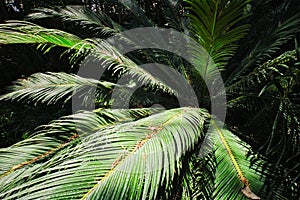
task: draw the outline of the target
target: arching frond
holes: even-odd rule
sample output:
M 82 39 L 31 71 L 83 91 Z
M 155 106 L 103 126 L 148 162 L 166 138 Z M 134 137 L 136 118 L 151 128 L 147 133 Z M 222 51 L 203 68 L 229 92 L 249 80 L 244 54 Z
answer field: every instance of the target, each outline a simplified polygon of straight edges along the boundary
M 39 44 L 43 45 L 47 44 L 49 46 L 59 46 L 69 48 L 76 47 L 77 50 L 83 47 L 75 44 L 82 42 L 80 38 L 74 35 L 67 33 L 63 31 L 52 29 L 46 29 L 42 27 L 29 22 L 21 21 L 8 21 L 8 24 L 0 24 L 0 43 L 3 44 Z M 88 48 L 87 46 L 84 48 Z
M 69 116 L 62 117 L 61 119 L 55 120 L 48 124 L 40 127 L 38 129 L 29 139 L 24 140 L 5 149 L 0 149 L 0 177 L 5 176 L 23 167 L 40 161 L 46 158 L 47 159 L 56 153 L 72 143 L 76 140 L 80 141 L 80 137 L 84 137 L 87 135 L 92 134 L 108 126 L 115 124 L 128 122 L 140 119 L 146 117 L 159 111 L 159 109 L 139 109 L 123 110 L 113 109 L 115 110 L 107 109 L 98 109 L 91 112 L 89 111 L 80 112 Z
M 275 168 L 269 167 L 270 165 L 268 160 L 262 156 L 258 156 L 253 153 L 250 146 L 241 140 L 228 130 L 219 128 L 216 122 L 212 120 L 212 124 L 215 130 L 209 134 L 209 138 L 214 145 L 216 161 L 215 188 L 213 195 L 213 199 L 289 199 L 298 192 L 292 190 L 295 186 L 293 180 L 285 180 L 290 185 L 285 185 L 277 180 L 278 176 L 277 172 L 272 172 Z M 283 187 L 296 193 L 293 194 L 288 193 L 281 188 Z M 291 179 L 291 177 L 287 176 L 285 177 Z
M 137 121 L 113 125 L 81 139 L 78 143 L 67 147 L 56 153 L 52 158 L 45 162 L 28 165 L 2 177 L 0 182 L 1 186 L 0 198 L 11 199 L 17 198 L 34 199 L 46 197 L 50 199 L 68 199 L 72 198 L 93 199 L 113 198 L 118 199 L 130 198 L 139 199 L 152 199 L 156 197 L 158 188 L 163 187 L 167 189 L 174 176 L 180 158 L 188 151 L 192 149 L 194 144 L 202 137 L 202 129 L 204 121 L 207 115 L 206 112 L 199 109 L 187 108 L 183 108 L 166 111 Z M 19 187 L 13 187 L 16 183 Z
M 54 19 L 59 19 L 64 22 L 68 25 L 70 24 L 83 30 L 84 31 L 89 31 L 89 38 L 92 35 L 99 38 L 105 38 L 114 34 L 124 29 L 120 25 L 116 23 L 108 16 L 103 13 L 96 13 L 87 8 L 79 6 L 67 6 L 66 8 L 54 9 L 45 8 L 41 9 L 34 9 L 34 13 L 28 14 L 27 19 L 34 22 L 37 20 Z M 68 26 L 64 28 L 68 31 L 73 31 L 68 29 Z M 75 34 L 82 35 L 76 31 Z M 82 34 L 85 36 L 84 34 L 88 34 L 83 32 Z
M 0 100 L 17 100 L 19 101 L 24 100 L 36 102 L 40 102 L 50 104 L 52 104 L 64 98 L 66 103 L 73 96 L 75 92 L 85 91 L 87 95 L 100 86 L 102 95 L 105 95 L 105 89 L 108 90 L 112 89 L 116 84 L 108 82 L 85 78 L 75 75 L 64 73 L 63 72 L 57 73 L 39 73 L 31 75 L 28 79 L 21 79 L 15 82 L 15 85 L 8 88 L 11 92 L 1 96 Z
M 220 128 L 216 121 L 211 121 L 212 126 L 202 145 L 207 145 L 200 153 L 194 153 L 186 159 L 183 170 L 182 182 L 180 182 L 180 189 L 175 195 L 183 197 L 181 199 L 239 199 L 243 200 L 250 199 L 290 199 L 296 195 L 298 191 L 295 187 L 298 184 L 292 181 L 292 177 L 286 174 L 281 174 L 284 170 L 279 170 L 270 165 L 270 161 L 267 158 L 253 152 L 250 146 L 236 136 L 231 132 L 225 128 Z M 283 192 L 287 189 L 292 192 Z M 277 177 L 282 177 L 283 179 L 278 180 Z

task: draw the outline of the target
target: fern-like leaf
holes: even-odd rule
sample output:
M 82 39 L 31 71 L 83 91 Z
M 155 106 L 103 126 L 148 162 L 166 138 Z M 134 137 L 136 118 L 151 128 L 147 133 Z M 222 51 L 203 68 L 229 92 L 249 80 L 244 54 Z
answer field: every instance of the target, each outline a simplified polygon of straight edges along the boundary
M 112 83 L 103 81 L 99 81 L 92 79 L 84 78 L 77 75 L 67 74 L 62 72 L 58 73 L 39 73 L 31 75 L 28 79 L 21 79 L 15 82 L 15 85 L 8 88 L 11 92 L 1 96 L 0 100 L 17 100 L 19 101 L 24 100 L 36 102 L 40 102 L 50 104 L 52 104 L 64 98 L 66 103 L 73 96 L 75 92 L 85 91 L 86 93 L 90 93 L 98 87 L 102 88 L 102 94 L 105 95 L 105 91 L 104 89 L 108 90 L 112 88 L 117 85 Z
M 58 152 L 51 158 L 39 163 L 32 163 L 1 177 L 0 197 L 7 199 L 21 198 L 30 199 L 46 198 L 51 199 L 68 199 L 72 198 L 93 199 L 122 199 L 126 198 L 143 199 L 151 199 L 155 198 L 159 187 L 163 187 L 167 189 L 171 185 L 164 183 L 170 183 L 178 166 L 179 159 L 187 152 L 191 150 L 196 142 L 203 136 L 202 133 L 203 124 L 207 115 L 205 111 L 199 109 L 187 108 L 182 108 L 166 111 L 137 121 L 113 125 L 99 130 L 95 133 L 83 138 L 77 143 L 69 145 Z

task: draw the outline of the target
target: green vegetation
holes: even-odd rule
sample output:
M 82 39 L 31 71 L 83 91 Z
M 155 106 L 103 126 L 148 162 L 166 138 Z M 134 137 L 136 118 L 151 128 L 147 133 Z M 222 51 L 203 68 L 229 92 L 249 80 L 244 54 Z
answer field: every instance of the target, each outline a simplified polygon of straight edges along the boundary
M 273 1 L 269 0 L 193 0 L 175 1 L 163 0 L 147 1 L 143 0 L 129 1 L 64 1 L 23 1 L 24 10 L 17 1 L 13 1 L 19 10 L 18 16 L 12 14 L 4 3 L 0 4 L 1 17 L 0 32 L 0 66 L 2 71 L 0 97 L 0 199 L 198 199 L 280 199 L 295 200 L 300 198 L 300 68 L 299 27 L 300 23 L 299 6 L 296 0 Z M 137 45 L 122 32 L 142 27 L 161 27 L 169 30 L 174 38 L 167 38 L 162 34 L 148 34 L 156 40 L 179 46 L 175 37 L 178 32 L 187 34 L 207 51 L 209 56 L 189 45 L 188 53 L 191 57 L 191 63 L 177 55 L 161 49 L 139 49 L 125 54 L 105 39 L 114 36 L 129 45 Z M 217 68 L 220 72 L 225 86 L 227 102 L 226 121 L 222 121 L 213 115 L 208 82 L 214 84 L 218 73 Z M 159 72 L 166 76 L 166 80 L 160 78 L 149 69 L 141 66 L 148 63 L 159 63 L 179 73 L 194 90 L 198 106 L 194 105 L 191 97 L 180 93 L 174 85 L 176 77 L 164 70 Z M 96 64 L 103 72 L 100 79 L 80 76 L 78 72 L 86 61 L 93 54 L 92 64 Z M 82 104 L 92 109 L 74 111 L 74 98 L 78 98 Z M 129 84 L 118 81 L 124 76 L 129 77 Z M 127 108 L 115 104 L 125 102 L 129 100 Z M 184 107 L 178 100 L 178 95 L 185 101 Z M 140 35 L 140 40 L 148 42 Z M 162 105 L 165 109 L 154 105 Z

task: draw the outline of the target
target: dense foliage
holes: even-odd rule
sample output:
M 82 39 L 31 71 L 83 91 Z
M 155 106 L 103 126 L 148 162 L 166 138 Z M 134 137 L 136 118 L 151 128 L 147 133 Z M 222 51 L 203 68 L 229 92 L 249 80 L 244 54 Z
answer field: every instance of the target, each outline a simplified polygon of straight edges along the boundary
M 300 70 L 299 27 L 300 23 L 299 6 L 297 0 L 272 1 L 268 0 L 196 0 L 174 1 L 164 0 L 146 1 L 142 0 L 132 1 L 103 0 L 95 1 L 23 1 L 1 1 L 0 48 L 1 87 L 0 108 L 0 199 L 261 199 L 300 199 L 300 167 Z M 192 63 L 163 49 L 146 49 L 133 51 L 122 55 L 121 51 L 103 40 L 113 36 L 132 44 L 132 40 L 120 33 L 140 27 L 166 27 L 171 33 L 180 32 L 187 34 L 209 53 L 206 57 L 196 49 L 189 49 Z M 160 72 L 170 81 L 165 81 L 141 66 L 147 63 L 160 63 L 168 66 L 182 75 L 191 86 L 196 95 L 199 108 L 192 104 L 188 96 L 180 96 L 172 81 L 173 77 L 162 68 Z M 214 82 L 216 75 L 215 66 L 220 71 L 225 85 L 227 104 L 226 121 L 222 122 L 212 114 L 209 90 L 204 81 Z M 104 72 L 100 80 L 76 75 L 82 64 L 92 54 L 95 63 L 101 63 Z M 72 113 L 72 98 L 80 91 L 85 92 L 81 101 L 86 105 L 90 102 L 88 98 L 94 90 L 96 94 L 91 101 L 96 107 L 91 110 L 82 110 Z M 129 93 L 130 101 L 127 109 L 113 105 L 117 98 L 126 98 Z M 176 43 L 176 38 L 164 38 L 164 35 L 154 34 L 152 38 L 172 44 Z M 130 85 L 118 82 L 125 75 L 130 77 Z M 179 105 L 178 96 L 187 102 L 184 107 Z M 143 85 L 132 93 L 132 85 Z M 116 90 L 120 91 L 120 96 L 111 95 Z M 140 35 L 141 41 L 147 40 Z M 16 19 L 23 21 L 10 21 Z

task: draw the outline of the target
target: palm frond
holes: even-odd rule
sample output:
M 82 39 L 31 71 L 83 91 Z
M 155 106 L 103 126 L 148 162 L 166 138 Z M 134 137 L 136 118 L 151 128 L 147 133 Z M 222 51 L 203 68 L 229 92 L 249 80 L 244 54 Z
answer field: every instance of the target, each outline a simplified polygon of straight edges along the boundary
M 221 79 L 220 75 L 220 71 L 225 69 L 225 67 L 229 59 L 232 58 L 237 48 L 237 43 L 246 33 L 249 26 L 240 22 L 249 14 L 244 13 L 246 5 L 250 2 L 247 0 L 235 0 L 237 1 L 219 0 L 214 1 L 212 0 L 199 1 L 195 0 L 185 0 L 190 6 L 188 15 L 190 22 L 190 28 L 194 39 L 202 47 L 194 46 L 189 49 L 189 53 L 193 61 L 193 69 L 187 69 L 192 72 L 191 79 L 196 88 L 200 88 L 198 93 L 201 100 L 203 103 L 208 93 L 206 85 L 207 84 L 212 88 L 221 88 L 220 85 L 216 86 L 219 79 Z
M 250 145 L 247 145 L 229 131 L 225 129 L 220 129 L 217 124 L 213 120 L 212 124 L 216 131 L 210 135 L 213 138 L 217 165 L 216 170 L 215 187 L 214 196 L 213 194 L 214 199 L 246 199 L 247 196 L 250 199 L 261 199 L 257 195 L 261 194 L 264 183 L 264 177 L 251 167 L 251 163 L 246 156 L 250 149 Z
M 79 140 L 87 135 L 92 134 L 106 127 L 114 124 L 128 122 L 140 119 L 146 117 L 159 111 L 158 109 L 142 109 L 120 110 L 116 109 L 112 110 L 108 109 L 98 109 L 93 111 L 86 111 L 63 117 L 60 119 L 52 121 L 50 124 L 41 126 L 37 128 L 38 130 L 28 139 L 24 140 L 5 149 L 0 149 L 0 166 L 1 164 L 0 173 L 1 177 L 11 173 L 25 166 L 35 163 L 52 156 L 59 151 L 72 143 L 76 140 Z
M 245 76 L 240 77 L 239 80 L 234 83 L 230 85 L 226 88 L 229 93 L 232 93 L 240 91 L 246 90 L 247 88 L 258 87 L 265 84 L 267 82 L 273 80 L 278 76 L 282 76 L 284 71 L 286 71 L 289 67 L 289 63 L 295 62 L 297 59 L 296 54 L 296 50 L 292 50 L 294 51 L 288 51 L 275 58 L 264 63 L 261 66 L 257 67 L 250 73 Z
M 206 148 L 201 151 L 201 157 L 195 153 L 188 158 L 188 162 L 184 164 L 182 183 L 180 183 L 182 188 L 182 193 L 178 193 L 185 199 L 244 199 L 287 199 L 296 194 L 295 190 L 292 195 L 283 191 L 287 190 L 295 189 L 295 184 L 291 181 L 291 177 L 286 175 L 281 175 L 290 180 L 285 180 L 285 184 L 278 180 L 279 175 L 284 170 L 278 170 L 271 166 L 270 161 L 259 154 L 255 154 L 251 149 L 251 147 L 228 130 L 224 128 L 219 128 L 219 125 L 214 120 L 211 122 L 212 128 L 206 138 L 212 148 Z
M 223 69 L 227 62 L 234 54 L 237 47 L 235 43 L 239 40 L 245 35 L 249 25 L 236 25 L 243 19 L 248 16 L 244 12 L 244 8 L 250 2 L 247 0 L 235 0 L 237 1 L 219 0 L 215 1 L 211 0 L 200 1 L 192 0 L 186 0 L 190 5 L 190 12 L 188 15 L 191 25 L 191 29 L 193 33 L 197 42 L 207 51 L 209 55 L 216 64 L 219 69 Z M 207 59 L 201 62 L 206 63 L 201 70 L 207 70 L 205 67 L 209 66 L 209 60 Z M 208 70 L 207 74 L 210 74 Z M 197 55 L 197 52 L 194 53 Z
M 27 18 L 30 21 L 37 22 L 38 20 L 53 19 L 58 19 L 67 24 L 64 28 L 68 31 L 73 31 L 68 29 L 69 25 L 72 25 L 85 31 L 89 30 L 89 33 L 82 32 L 82 34 L 79 33 L 78 30 L 74 34 L 78 35 L 79 34 L 86 37 L 87 35 L 90 37 L 92 36 L 100 38 L 106 38 L 124 29 L 120 25 L 116 23 L 108 16 L 103 13 L 96 13 L 85 7 L 77 6 L 66 6 L 68 7 L 57 9 L 51 9 L 47 8 L 39 9 L 35 9 L 34 12 L 28 15 Z
M 291 174 L 287 173 L 283 175 L 279 175 L 284 170 L 278 170 L 278 167 L 270 166 L 272 165 L 269 159 L 258 154 L 253 153 L 250 146 L 241 140 L 228 130 L 219 128 L 216 122 L 213 121 L 212 124 L 215 129 L 209 136 L 210 140 L 214 143 L 216 161 L 215 188 L 213 199 L 288 199 L 300 192 L 296 189 L 295 191 L 295 180 L 292 181 Z M 285 177 L 284 183 L 278 180 L 280 176 Z M 292 193 L 286 192 L 288 189 Z
M 95 199 L 111 198 L 118 199 L 130 198 L 139 199 L 152 199 L 156 197 L 158 188 L 162 186 L 166 188 L 170 187 L 169 184 L 163 185 L 172 181 L 179 159 L 188 151 L 192 149 L 194 144 L 202 137 L 202 129 L 204 121 L 207 115 L 205 111 L 191 108 L 181 108 L 167 111 L 139 120 L 122 124 L 117 124 L 100 130 L 95 133 L 84 138 L 76 145 L 66 147 L 57 153 L 54 157 L 43 163 L 39 163 L 28 165 L 5 176 L 1 177 L 1 187 L 0 197 L 6 199 L 21 198 L 32 199 L 43 198 L 46 196 L 50 199 L 68 199 L 72 198 Z M 18 187 L 13 187 L 13 185 L 18 185 Z
M 7 88 L 12 91 L 0 97 L 0 100 L 17 100 L 19 101 L 24 100 L 36 102 L 40 102 L 49 104 L 53 104 L 62 99 L 66 99 L 64 101 L 65 103 L 71 99 L 75 92 L 85 91 L 87 94 L 95 91 L 97 87 L 101 86 L 102 90 L 99 92 L 105 95 L 105 90 L 111 90 L 116 84 L 108 82 L 85 78 L 75 75 L 64 73 L 63 72 L 57 73 L 53 73 L 50 72 L 46 73 L 39 73 L 31 75 L 29 78 L 16 81 L 14 86 Z
M 76 50 L 82 48 L 77 44 L 81 42 L 80 38 L 74 35 L 67 33 L 63 31 L 52 29 L 46 29 L 42 27 L 29 22 L 21 21 L 6 21 L 9 23 L 0 25 L 0 43 L 3 44 L 46 44 L 49 46 L 59 46 L 69 48 L 76 46 Z

